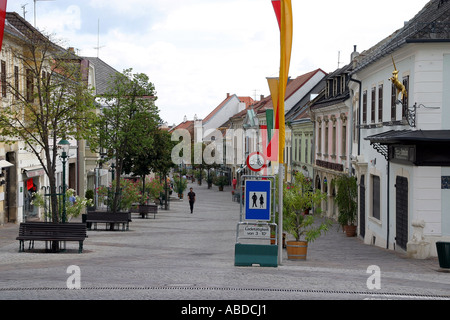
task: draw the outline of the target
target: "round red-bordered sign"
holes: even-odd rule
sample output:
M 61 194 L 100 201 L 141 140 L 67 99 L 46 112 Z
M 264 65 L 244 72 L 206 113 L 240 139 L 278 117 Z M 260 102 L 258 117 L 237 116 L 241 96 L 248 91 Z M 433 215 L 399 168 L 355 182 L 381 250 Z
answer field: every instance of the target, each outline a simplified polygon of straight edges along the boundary
M 259 172 L 260 171 L 267 166 L 266 163 L 267 162 L 266 158 L 263 153 L 257 152 L 255 152 L 250 154 L 247 158 L 246 164 L 249 169 L 255 172 Z

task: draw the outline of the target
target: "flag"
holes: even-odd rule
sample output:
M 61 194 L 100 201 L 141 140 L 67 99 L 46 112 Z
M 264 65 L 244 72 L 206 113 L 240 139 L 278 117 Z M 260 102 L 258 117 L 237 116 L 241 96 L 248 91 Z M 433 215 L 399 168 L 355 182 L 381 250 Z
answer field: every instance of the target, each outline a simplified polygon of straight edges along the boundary
M 7 0 L 0 0 L 0 52 L 1 50 L 3 41 L 5 22 L 6 18 L 6 14 Z
M 280 75 L 278 79 L 274 78 L 268 79 L 270 89 L 273 101 L 274 108 L 275 124 L 274 128 L 279 140 L 278 147 L 279 148 L 278 157 L 279 162 L 283 164 L 285 141 L 285 98 L 292 50 L 293 26 L 292 5 L 291 0 L 273 0 L 272 2 L 280 30 Z

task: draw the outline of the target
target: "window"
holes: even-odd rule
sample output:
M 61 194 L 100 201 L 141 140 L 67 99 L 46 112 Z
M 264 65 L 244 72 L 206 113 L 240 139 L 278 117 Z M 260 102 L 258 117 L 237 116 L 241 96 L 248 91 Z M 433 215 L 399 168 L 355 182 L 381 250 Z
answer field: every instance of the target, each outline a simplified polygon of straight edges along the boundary
M 376 87 L 373 87 L 371 91 L 371 123 L 375 123 L 376 107 Z
M 342 128 L 342 145 L 341 152 L 343 157 L 346 157 L 347 153 L 347 129 L 346 125 L 343 125 Z
M 324 145 L 325 151 L 324 149 L 324 154 L 327 156 L 329 152 L 329 129 L 328 125 L 326 125 L 325 132 L 325 140 Z
M 308 137 L 306 137 L 305 142 L 305 161 L 303 162 L 308 163 Z
M 408 94 L 409 96 L 409 76 L 405 76 L 403 79 L 403 84 L 406 90 L 407 94 L 407 95 L 403 97 L 402 104 L 403 102 L 402 114 L 402 118 L 406 120 L 409 101 Z
M 318 129 L 318 137 L 317 141 L 318 149 L 318 153 L 321 154 L 322 152 L 322 126 L 319 126 Z
M 16 65 L 14 68 L 14 84 L 15 98 L 17 101 L 20 97 L 19 92 L 19 69 Z
M 336 132 L 337 128 L 336 130 L 336 125 L 333 125 L 332 134 L 332 156 L 336 156 L 336 147 L 337 143 L 336 139 L 337 135 Z
M 33 75 L 33 71 L 29 69 L 27 69 L 26 74 L 26 83 L 27 87 L 26 88 L 26 94 L 27 102 L 33 102 L 34 100 L 34 86 Z
M 397 94 L 397 89 L 394 84 L 392 84 L 391 89 L 391 120 L 394 121 L 396 120 L 396 112 Z
M 333 80 L 331 79 L 332 80 L 328 80 L 327 83 L 327 91 L 328 95 L 327 98 L 332 97 L 333 95 Z
M 298 161 L 301 162 L 302 160 L 302 140 L 300 137 L 299 141 L 298 154 Z
M 7 87 L 6 66 L 6 62 L 2 60 L 1 63 L 1 93 L 4 98 L 7 96 Z
M 367 101 L 368 103 L 367 98 L 367 90 L 363 92 L 363 111 L 362 109 L 363 115 L 363 122 L 364 124 L 367 123 Z
M 372 216 L 377 219 L 380 220 L 380 204 L 381 200 L 380 193 L 380 177 L 378 176 L 372 176 Z
M 382 123 L 383 121 L 383 84 L 380 84 L 378 88 L 378 122 Z

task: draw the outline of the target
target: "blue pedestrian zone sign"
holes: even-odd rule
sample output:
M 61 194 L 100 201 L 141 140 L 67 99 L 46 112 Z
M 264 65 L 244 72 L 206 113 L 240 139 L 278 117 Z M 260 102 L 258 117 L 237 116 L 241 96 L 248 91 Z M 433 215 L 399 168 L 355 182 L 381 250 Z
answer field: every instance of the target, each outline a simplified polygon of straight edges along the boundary
M 271 221 L 271 180 L 261 180 L 256 181 L 248 180 L 245 183 L 245 220 L 266 221 Z

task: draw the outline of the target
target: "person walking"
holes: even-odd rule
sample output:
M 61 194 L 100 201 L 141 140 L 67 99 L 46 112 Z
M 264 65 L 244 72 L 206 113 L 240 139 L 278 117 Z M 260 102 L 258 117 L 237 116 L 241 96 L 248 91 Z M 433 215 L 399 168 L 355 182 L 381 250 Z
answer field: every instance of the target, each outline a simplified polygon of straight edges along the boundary
M 191 186 L 190 191 L 187 195 L 189 200 L 190 210 L 191 210 L 191 214 L 193 213 L 193 209 L 196 198 L 196 195 L 194 191 L 193 193 L 193 189 Z

